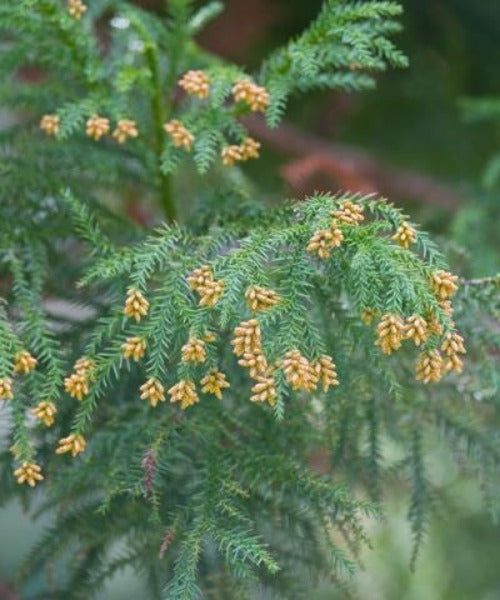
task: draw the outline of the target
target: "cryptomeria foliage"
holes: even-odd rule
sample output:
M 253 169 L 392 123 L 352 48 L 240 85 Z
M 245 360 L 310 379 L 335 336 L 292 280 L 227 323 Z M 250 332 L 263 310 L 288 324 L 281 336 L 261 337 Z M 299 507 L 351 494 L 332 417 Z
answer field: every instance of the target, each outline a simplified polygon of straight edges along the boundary
M 252 76 L 197 47 L 193 36 L 221 10 L 221 4 L 171 0 L 160 17 L 121 1 L 21 0 L 0 7 L 2 35 L 0 101 L 18 114 L 3 132 L 0 197 L 1 306 L 0 389 L 3 416 L 11 418 L 11 445 L 2 455 L 2 497 L 18 494 L 30 502 L 35 483 L 46 490 L 44 509 L 56 509 L 56 520 L 27 558 L 25 578 L 57 558 L 68 575 L 49 597 L 88 598 L 127 564 L 148 576 L 152 598 L 249 597 L 262 585 L 285 598 L 306 597 L 311 580 L 324 576 L 340 580 L 355 568 L 360 548 L 368 541 L 362 527 L 366 516 L 378 514 L 385 485 L 395 477 L 409 482 L 409 515 L 417 550 L 437 496 L 426 474 L 426 441 L 437 433 L 445 434 L 461 468 L 472 469 L 483 479 L 486 498 L 494 506 L 493 475 L 500 452 L 492 423 L 496 384 L 490 357 L 496 340 L 491 323 L 498 315 L 497 279 L 462 281 L 448 272 L 443 258 L 431 239 L 385 198 L 322 194 L 268 209 L 237 164 L 258 157 L 260 142 L 249 137 L 242 116 L 263 111 L 270 128 L 280 121 L 290 96 L 319 88 L 361 90 L 373 86 L 375 73 L 407 63 L 390 38 L 397 30 L 398 3 L 327 0 L 311 27 L 272 54 Z M 126 218 L 125 204 L 124 188 L 154 204 L 166 223 L 151 231 Z M 401 449 L 401 460 L 388 466 L 381 446 L 389 438 Z M 192 181 L 190 196 L 180 193 L 186 178 Z M 112 551 L 118 542 L 125 545 L 121 554 Z M 26 75 L 36 69 L 35 82 Z

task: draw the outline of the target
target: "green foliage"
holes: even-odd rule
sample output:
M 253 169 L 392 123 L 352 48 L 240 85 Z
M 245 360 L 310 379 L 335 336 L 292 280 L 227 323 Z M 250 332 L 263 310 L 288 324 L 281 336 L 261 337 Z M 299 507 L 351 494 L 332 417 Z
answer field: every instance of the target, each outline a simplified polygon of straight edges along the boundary
M 14 398 L 1 407 L 12 416 L 11 448 L 0 455 L 5 473 L 24 461 L 42 464 L 47 495 L 42 510 L 57 509 L 53 524 L 27 558 L 23 577 L 29 578 L 56 559 L 68 575 L 59 587 L 42 592 L 50 597 L 92 598 L 109 578 L 129 564 L 145 576 L 153 598 L 188 599 L 216 596 L 218 589 L 243 599 L 261 586 L 285 598 L 305 597 L 306 582 L 326 577 L 341 581 L 353 572 L 367 539 L 363 522 L 379 515 L 385 484 L 396 476 L 409 484 L 410 517 L 417 553 L 435 497 L 425 469 L 425 436 L 443 430 L 460 467 L 469 468 L 492 483 L 500 452 L 490 416 L 498 403 L 491 350 L 499 341 L 490 319 L 498 316 L 498 279 L 462 281 L 455 303 L 457 325 L 468 340 L 468 368 L 432 388 L 413 379 L 418 352 L 438 349 L 455 326 L 429 283 L 434 273 L 447 265 L 433 241 L 415 225 L 416 243 L 408 250 L 391 237 L 410 218 L 381 197 L 321 194 L 270 209 L 257 200 L 241 170 L 221 165 L 221 148 L 248 138 L 243 119 L 251 108 L 232 99 L 232 86 L 249 75 L 198 47 L 193 36 L 222 9 L 220 4 L 172 0 L 164 13 L 156 17 L 124 1 L 94 1 L 81 21 L 70 16 L 63 2 L 22 0 L 0 8 L 0 29 L 6 38 L 0 54 L 1 105 L 24 110 L 1 135 L 0 238 L 0 378 L 12 377 L 16 352 L 28 349 L 39 361 L 33 373 L 14 377 Z M 404 66 L 407 60 L 389 39 L 399 30 L 397 2 L 327 2 L 311 27 L 269 57 L 253 78 L 269 91 L 268 124 L 277 125 L 291 95 L 320 88 L 362 90 L 374 85 L 374 75 L 391 66 Z M 235 326 L 255 316 L 261 326 L 263 351 L 273 373 L 278 398 L 274 406 L 249 401 L 254 383 L 237 361 L 230 346 Z M 395 356 L 384 357 L 375 346 L 376 331 L 360 321 L 360 313 L 368 308 L 382 314 L 434 316 L 444 331 L 430 335 L 418 351 L 407 340 Z M 296 348 L 313 364 L 326 354 L 335 359 L 340 385 L 325 393 L 292 390 L 279 361 Z M 182 379 L 195 381 L 201 401 L 183 412 L 176 404 L 153 407 L 140 398 L 139 388 L 151 377 L 168 389 Z M 347 202 L 354 202 L 365 211 L 361 224 L 337 223 L 344 240 L 323 260 L 306 249 L 314 234 L 332 227 L 332 214 Z M 122 145 L 106 137 L 96 142 L 84 133 L 86 121 L 95 114 L 110 119 L 112 129 L 120 119 L 134 119 L 140 134 Z M 224 284 L 224 292 L 214 307 L 201 306 L 186 277 L 203 264 Z M 62 392 L 73 362 L 84 355 L 96 362 L 81 402 Z M 127 191 L 147 198 L 168 223 L 144 228 L 129 220 Z M 176 81 L 189 69 L 203 69 L 211 81 L 206 100 L 179 94 Z M 281 300 L 273 307 L 254 316 L 245 303 L 245 290 L 255 285 L 275 290 Z M 191 338 L 203 339 L 208 331 L 216 334 L 203 365 L 181 361 L 182 346 Z M 200 391 L 199 381 L 212 367 L 224 371 L 231 386 L 220 400 Z M 140 291 L 149 301 L 148 316 L 135 322 L 122 313 L 129 288 Z M 35 424 L 28 411 L 41 401 L 56 402 L 59 413 L 52 429 Z M 83 434 L 89 445 L 79 457 L 55 456 L 58 438 Z M 195 136 L 191 157 L 162 128 L 176 118 Z M 177 183 L 195 171 L 205 177 L 183 211 Z M 124 358 L 122 346 L 130 336 L 146 340 L 146 356 L 138 364 Z M 45 113 L 59 116 L 59 129 L 52 139 L 41 133 L 36 125 Z M 28 501 L 33 495 L 7 476 L 2 481 L 2 501 L 17 493 Z M 380 449 L 388 438 L 401 449 L 405 458 L 391 465 Z M 39 69 L 37 81 L 27 81 L 26 67 Z M 485 485 L 489 506 L 495 505 L 496 490 Z

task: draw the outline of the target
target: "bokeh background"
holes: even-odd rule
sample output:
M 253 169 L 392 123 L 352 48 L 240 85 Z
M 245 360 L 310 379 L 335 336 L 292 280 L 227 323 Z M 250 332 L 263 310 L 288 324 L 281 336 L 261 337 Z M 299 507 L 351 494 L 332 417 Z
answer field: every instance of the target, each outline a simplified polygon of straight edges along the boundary
M 480 277 L 500 271 L 499 219 L 500 215 L 500 181 L 495 180 L 492 160 L 500 153 L 500 0 L 404 0 L 404 29 L 397 41 L 410 58 L 410 68 L 380 76 L 377 89 L 364 94 L 318 93 L 293 101 L 283 127 L 268 132 L 259 120 L 248 123 L 255 136 L 263 141 L 262 159 L 245 168 L 270 203 L 316 191 L 347 189 L 383 193 L 402 206 L 443 244 L 451 264 L 467 277 Z M 484 505 L 480 483 L 461 477 L 438 439 L 428 439 L 429 469 L 440 491 L 434 518 L 429 523 L 426 542 L 422 548 L 414 572 L 409 569 L 412 541 L 406 514 L 409 504 L 404 490 L 394 486 L 384 490 L 387 507 L 385 520 L 369 524 L 374 550 L 363 553 L 363 568 L 354 579 L 361 600 L 495 600 L 500 598 L 500 530 L 491 508 Z M 321 7 L 321 0 L 227 0 L 225 12 L 201 34 L 200 44 L 251 69 L 271 50 L 305 27 Z M 0 509 L 0 600 L 20 598 L 12 581 L 25 552 L 51 518 L 33 523 L 24 515 L 22 506 L 6 505 Z M 139 578 L 127 570 L 111 581 L 101 597 L 106 600 L 135 600 L 147 598 Z M 310 591 L 310 599 L 327 600 L 342 597 L 328 581 Z M 497 97 L 497 118 L 480 118 L 485 99 Z M 136 3 L 156 11 L 163 1 L 145 0 Z M 21 598 L 36 596 L 37 581 L 33 581 Z M 0 406 L 0 444 L 6 417 Z M 384 449 L 389 460 L 395 460 L 394 449 Z

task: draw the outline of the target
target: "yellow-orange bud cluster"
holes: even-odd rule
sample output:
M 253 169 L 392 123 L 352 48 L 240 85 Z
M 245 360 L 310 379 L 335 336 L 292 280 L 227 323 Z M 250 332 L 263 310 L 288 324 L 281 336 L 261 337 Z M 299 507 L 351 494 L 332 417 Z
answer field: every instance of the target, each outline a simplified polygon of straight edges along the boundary
M 135 120 L 124 119 L 120 119 L 118 122 L 116 127 L 112 134 L 113 138 L 117 140 L 119 144 L 123 144 L 130 138 L 136 138 L 139 134 L 137 126 Z
M 350 201 L 346 201 L 342 203 L 341 208 L 334 211 L 331 214 L 334 219 L 336 219 L 342 223 L 349 225 L 356 225 L 360 222 L 364 220 L 364 214 L 363 216 L 364 209 L 361 205 L 354 203 Z
M 241 357 L 238 363 L 241 366 L 249 369 L 250 377 L 256 378 L 267 370 L 268 366 L 267 361 L 262 351 L 261 334 L 260 326 L 256 318 L 251 320 L 242 322 L 234 331 L 235 336 L 231 343 L 235 355 Z
M 41 467 L 35 463 L 23 462 L 19 468 L 14 471 L 14 475 L 16 478 L 18 484 L 22 484 L 27 483 L 30 487 L 34 487 L 38 481 L 42 481 L 44 478 L 41 472 Z
M 255 318 L 250 320 L 241 322 L 239 326 L 234 329 L 235 337 L 231 342 L 233 346 L 233 351 L 236 356 L 241 356 L 246 353 L 261 350 L 261 332 L 259 323 Z
M 164 124 L 164 129 L 170 136 L 175 147 L 182 147 L 185 151 L 190 151 L 194 142 L 194 135 L 178 120 L 174 119 Z
M 248 105 L 252 111 L 265 111 L 269 104 L 270 100 L 269 94 L 265 88 L 256 84 L 249 80 L 239 80 L 234 86 L 232 92 L 236 102 L 242 101 Z
M 378 338 L 375 343 L 376 345 L 380 347 L 383 353 L 390 354 L 394 351 L 400 348 L 405 329 L 404 323 L 398 315 L 390 314 L 384 314 L 376 328 Z
M 294 390 L 299 390 L 312 391 L 316 389 L 319 377 L 319 370 L 316 370 L 315 366 L 309 362 L 309 360 L 301 354 L 299 350 L 295 349 L 286 353 L 281 365 L 287 381 L 291 385 Z
M 138 322 L 142 317 L 147 315 L 149 308 L 149 303 L 140 291 L 132 288 L 127 291 L 127 296 L 124 307 L 123 312 L 127 317 L 134 318 Z
M 271 372 L 268 369 L 266 372 L 255 377 L 256 383 L 251 387 L 252 395 L 249 399 L 253 402 L 266 402 L 271 406 L 275 406 L 277 399 L 277 392 L 275 382 Z
M 265 288 L 260 286 L 251 286 L 245 291 L 245 296 L 248 308 L 253 311 L 258 312 L 274 306 L 279 303 L 280 299 L 279 295 L 274 290 Z
M 444 270 L 438 270 L 432 275 L 431 282 L 431 286 L 434 292 L 440 301 L 445 301 L 455 293 L 458 288 L 457 283 L 458 277 Z
M 188 70 L 179 81 L 179 86 L 187 93 L 196 96 L 201 99 L 208 97 L 210 90 L 210 79 L 204 71 L 200 70 Z
M 261 145 L 258 141 L 248 136 L 241 145 L 231 145 L 223 147 L 221 151 L 221 156 L 223 164 L 227 166 L 231 166 L 240 161 L 245 161 L 254 158 L 258 158 Z
M 361 319 L 363 323 L 367 326 L 370 326 L 372 323 L 374 318 L 378 315 L 378 311 L 374 309 L 370 308 L 366 308 L 362 311 L 361 315 Z
M 57 409 L 54 403 L 46 401 L 41 401 L 36 407 L 32 409 L 32 414 L 41 421 L 48 427 L 52 426 L 55 421 L 55 414 L 57 413 Z
M 180 402 L 181 409 L 184 410 L 193 405 L 199 402 L 199 398 L 197 394 L 194 382 L 190 380 L 185 380 L 183 379 L 169 389 L 168 392 L 171 397 L 170 401 L 171 403 Z
M 195 269 L 187 279 L 191 289 L 195 290 L 199 294 L 200 298 L 199 305 L 204 306 L 213 307 L 217 303 L 224 291 L 224 280 L 214 280 L 213 274 L 209 265 L 205 265 L 196 269 Z
M 37 359 L 36 359 L 27 351 L 21 351 L 16 354 L 14 362 L 14 371 L 17 373 L 27 374 L 35 369 L 38 363 Z
M 201 363 L 205 362 L 206 358 L 205 341 L 195 338 L 190 338 L 186 344 L 182 348 L 182 362 L 197 362 Z
M 222 399 L 222 390 L 230 387 L 225 374 L 217 370 L 213 370 L 201 379 L 202 392 L 214 394 L 218 399 Z
M 416 231 L 408 222 L 404 221 L 398 228 L 396 232 L 392 237 L 399 245 L 407 249 L 411 245 L 415 243 L 417 238 Z
M 407 339 L 412 340 L 417 347 L 418 347 L 427 340 L 429 332 L 429 326 L 425 319 L 418 315 L 412 315 L 406 319 L 406 322 L 404 332 L 404 338 Z
M 80 0 L 68 0 L 68 13 L 75 19 L 79 20 L 87 10 L 88 7 Z
M 48 135 L 54 136 L 59 132 L 59 128 L 60 120 L 59 116 L 51 114 L 48 114 L 41 117 L 39 128 Z
M 64 383 L 65 389 L 68 394 L 73 397 L 81 401 L 84 396 L 88 395 L 89 392 L 88 379 L 84 372 L 76 372 L 65 378 Z
M 329 387 L 334 387 L 339 385 L 339 382 L 337 378 L 336 366 L 331 357 L 327 355 L 322 355 L 313 365 L 320 382 L 321 382 L 322 388 L 325 393 L 328 391 Z
M 459 355 L 460 354 L 466 354 L 466 350 L 464 344 L 464 338 L 455 332 L 448 332 L 445 336 L 441 348 L 442 352 L 447 356 L 444 363 L 444 368 L 445 372 L 454 371 L 460 374 L 463 370 L 463 362 Z
M 165 402 L 164 387 L 156 378 L 149 378 L 140 388 L 141 393 L 140 398 L 144 399 L 149 401 L 152 407 L 156 407 L 159 402 Z
M 73 457 L 85 451 L 86 445 L 86 441 L 82 435 L 78 434 L 71 434 L 66 437 L 59 440 L 57 449 L 56 450 L 56 454 L 71 453 Z
M 93 378 L 93 372 L 95 368 L 95 362 L 93 359 L 83 356 L 76 361 L 73 368 L 76 373 L 80 373 L 87 377 L 87 379 L 92 380 Z
M 310 239 L 307 248 L 308 252 L 317 254 L 322 259 L 328 259 L 330 256 L 330 250 L 340 246 L 344 238 L 342 231 L 337 227 L 332 224 L 331 229 L 317 230 Z
M 131 358 L 137 362 L 143 358 L 145 354 L 146 348 L 146 342 L 143 338 L 136 336 L 128 337 L 121 347 L 123 355 L 126 359 Z
M 94 115 L 88 119 L 86 123 L 86 135 L 91 138 L 97 141 L 109 132 L 110 126 L 109 119 L 95 115 Z
M 416 367 L 416 379 L 425 383 L 433 382 L 437 382 L 442 378 L 443 368 L 443 361 L 440 352 L 434 349 L 424 352 L 419 355 Z

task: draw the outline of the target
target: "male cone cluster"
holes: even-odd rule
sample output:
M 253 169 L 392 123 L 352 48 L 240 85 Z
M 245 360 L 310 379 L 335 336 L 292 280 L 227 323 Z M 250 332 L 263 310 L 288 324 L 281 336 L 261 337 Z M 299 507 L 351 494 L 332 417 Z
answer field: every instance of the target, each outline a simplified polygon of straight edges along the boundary
M 213 307 L 217 303 L 224 291 L 224 280 L 215 280 L 212 272 L 210 266 L 205 265 L 196 269 L 195 269 L 187 279 L 191 289 L 196 291 L 200 297 L 199 305 L 202 306 Z
M 316 231 L 310 239 L 307 247 L 307 251 L 314 254 L 317 254 L 319 258 L 324 259 L 330 258 L 330 251 L 335 248 L 340 247 L 344 239 L 344 235 L 341 226 L 344 225 L 355 226 L 364 219 L 364 210 L 362 206 L 349 201 L 344 201 L 339 209 L 332 211 L 331 215 L 332 219 L 329 228 Z
M 55 420 L 55 414 L 57 413 L 57 409 L 54 403 L 47 401 L 40 401 L 36 407 L 32 409 L 32 414 L 37 418 L 44 423 L 46 427 L 50 427 L 54 424 Z
M 18 484 L 22 484 L 27 483 L 30 487 L 34 487 L 38 481 L 42 481 L 44 478 L 41 472 L 41 467 L 35 463 L 23 462 L 19 468 L 14 471 L 14 475 L 16 478 Z
M 156 378 L 149 378 L 140 388 L 141 393 L 140 398 L 144 399 L 149 401 L 152 407 L 156 407 L 159 402 L 165 402 L 164 387 Z
M 144 357 L 146 349 L 146 342 L 143 338 L 136 336 L 126 338 L 126 343 L 123 343 L 121 347 L 123 354 L 125 359 L 132 358 L 136 362 L 137 362 Z
M 188 94 L 196 96 L 201 99 L 207 98 L 210 93 L 210 80 L 203 70 L 190 70 L 184 74 L 182 78 L 178 82 L 180 87 Z
M 398 228 L 396 232 L 392 237 L 402 248 L 408 249 L 410 245 L 414 244 L 417 238 L 415 229 L 405 220 Z
M 260 286 L 251 286 L 246 290 L 245 295 L 246 302 L 249 309 L 255 312 L 259 312 L 272 307 L 279 303 L 280 299 L 279 295 L 274 290 L 265 288 Z
M 69 453 L 74 457 L 80 453 L 84 452 L 86 445 L 86 441 L 82 435 L 78 434 L 71 434 L 66 437 L 61 439 L 58 443 L 58 447 L 56 450 L 56 454 L 60 454 Z
M 205 342 L 202 340 L 194 338 L 190 338 L 186 344 L 181 348 L 182 358 L 182 362 L 196 362 L 201 363 L 205 362 L 206 358 Z
M 213 370 L 201 379 L 202 392 L 214 394 L 218 399 L 222 399 L 222 390 L 230 387 L 225 374 L 217 370 Z
M 174 119 L 164 124 L 164 129 L 167 134 L 168 133 L 174 146 L 182 148 L 188 152 L 191 150 L 194 142 L 194 136 L 178 119 Z
M 179 402 L 182 410 L 186 409 L 194 404 L 199 402 L 199 398 L 197 394 L 194 382 L 190 380 L 183 379 L 169 389 L 168 392 L 171 397 L 170 402 L 172 403 Z
M 232 89 L 233 97 L 236 102 L 243 102 L 247 104 L 253 112 L 264 112 L 269 105 L 270 99 L 269 94 L 265 88 L 256 84 L 249 80 L 241 80 L 236 83 Z
M 222 161 L 225 166 L 233 166 L 236 162 L 245 161 L 254 158 L 258 158 L 261 145 L 258 141 L 248 136 L 241 145 L 231 145 L 223 147 L 221 151 L 221 155 Z
M 149 303 L 147 300 L 139 290 L 132 288 L 127 291 L 127 296 L 123 312 L 128 318 L 134 318 L 138 322 L 145 316 L 148 314 L 149 307 Z
M 16 354 L 14 361 L 14 372 L 22 374 L 27 374 L 34 370 L 38 363 L 37 359 L 32 356 L 28 351 L 21 351 Z

